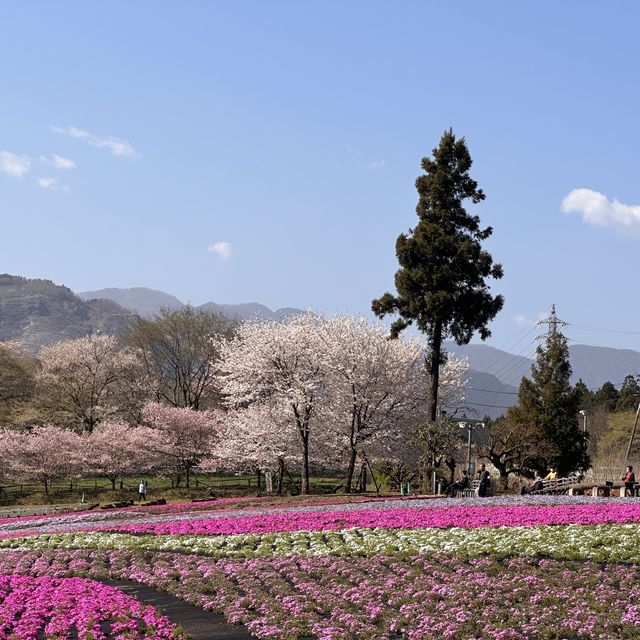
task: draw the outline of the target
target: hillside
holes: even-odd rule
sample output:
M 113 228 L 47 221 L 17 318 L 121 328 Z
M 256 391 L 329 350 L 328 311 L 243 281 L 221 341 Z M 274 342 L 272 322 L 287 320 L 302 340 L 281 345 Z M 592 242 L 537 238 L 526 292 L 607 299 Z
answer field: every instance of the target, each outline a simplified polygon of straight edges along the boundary
M 467 374 L 468 386 L 465 392 L 465 407 L 457 413 L 464 413 L 467 417 L 479 419 L 487 415 L 494 418 L 504 414 L 506 408 L 517 401 L 517 387 L 504 384 L 497 378 L 489 373 L 478 371 L 472 368 Z
M 0 276 L 0 341 L 14 340 L 23 343 L 29 351 L 34 352 L 42 345 L 61 340 L 79 337 L 98 330 L 111 334 L 120 332 L 135 314 L 149 317 L 163 308 L 181 308 L 184 304 L 174 296 L 160 291 L 139 287 L 128 289 L 111 288 L 76 294 L 68 288 L 47 280 L 31 279 L 5 274 Z M 465 405 L 461 410 L 471 417 L 498 416 L 517 399 L 516 391 L 522 376 L 529 376 L 533 360 L 482 344 L 472 344 L 460 346 L 448 341 L 444 347 L 450 352 L 467 358 L 470 366 L 469 381 Z M 626 349 L 615 349 L 585 345 L 571 345 L 569 349 L 573 372 L 573 383 L 581 377 L 590 388 L 597 388 L 607 380 L 619 386 L 626 375 L 640 373 L 640 353 Z M 303 311 L 295 308 L 284 308 L 273 311 L 260 303 L 224 304 L 209 302 L 196 308 L 216 312 L 238 320 L 282 321 Z
M 132 314 L 110 300 L 84 301 L 66 287 L 57 285 L 50 281 L 3 274 L 0 277 L 0 341 L 16 341 L 22 343 L 29 352 L 36 352 L 41 346 L 58 341 L 80 337 L 96 331 L 107 333 L 119 333 L 131 319 Z
M 491 415 L 494 408 L 481 405 L 493 405 L 508 406 L 516 402 L 517 398 L 514 394 L 523 376 L 530 376 L 533 360 L 482 344 L 472 344 L 460 346 L 448 341 L 445 346 L 448 352 L 467 358 L 470 366 L 470 389 L 466 395 L 468 405 L 480 415 Z M 632 350 L 582 345 L 569 345 L 569 354 L 573 372 L 571 380 L 574 384 L 581 378 L 590 389 L 598 389 L 604 382 L 609 381 L 619 388 L 627 374 L 640 374 L 640 353 Z M 498 409 L 498 415 L 506 409 Z

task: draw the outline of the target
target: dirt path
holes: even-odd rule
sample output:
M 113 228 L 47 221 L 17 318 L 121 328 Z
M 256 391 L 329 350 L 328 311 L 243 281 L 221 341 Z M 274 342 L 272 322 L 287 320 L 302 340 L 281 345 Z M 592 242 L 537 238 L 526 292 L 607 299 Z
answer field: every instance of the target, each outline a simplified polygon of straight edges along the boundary
M 185 602 L 169 594 L 138 583 L 126 581 L 103 581 L 109 585 L 115 587 L 145 604 L 154 606 L 174 623 L 181 626 L 186 632 L 191 640 L 254 640 L 254 636 L 249 633 L 243 625 L 233 625 L 226 622 L 224 616 L 206 611 Z

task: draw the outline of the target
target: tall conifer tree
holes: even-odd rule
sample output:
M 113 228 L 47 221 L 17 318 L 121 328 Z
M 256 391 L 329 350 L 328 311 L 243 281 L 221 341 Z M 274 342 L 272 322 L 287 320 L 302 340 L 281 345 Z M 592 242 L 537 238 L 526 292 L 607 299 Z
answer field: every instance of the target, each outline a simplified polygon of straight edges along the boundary
M 490 334 L 487 325 L 503 306 L 502 295 L 492 296 L 485 281 L 487 277 L 502 278 L 502 266 L 493 263 L 492 257 L 481 245 L 492 233 L 492 227 L 481 228 L 479 217 L 468 213 L 462 204 L 468 200 L 477 205 L 486 196 L 469 174 L 472 161 L 464 138 L 457 139 L 451 129 L 442 135 L 438 148 L 433 150 L 433 158 L 423 158 L 421 165 L 425 173 L 416 179 L 419 201 L 416 210 L 419 220 L 415 228 L 399 236 L 396 242 L 396 252 L 400 267 L 395 276 L 396 296 L 387 293 L 372 302 L 372 311 L 381 318 L 388 314 L 398 314 L 391 328 L 391 337 L 397 337 L 405 328 L 414 323 L 428 337 L 429 351 L 427 364 L 430 376 L 429 416 L 432 422 L 437 418 L 439 371 L 445 360 L 441 342 L 450 335 L 459 344 L 467 344 L 476 330 L 484 341 Z
M 549 330 L 544 343 L 538 347 L 536 361 L 532 367 L 531 379 L 524 377 L 520 383 L 518 404 L 508 410 L 507 417 L 517 423 L 533 426 L 538 432 L 540 439 L 538 445 L 539 454 L 538 463 L 541 469 L 553 465 L 562 476 L 574 471 L 587 469 L 589 465 L 586 440 L 580 426 L 579 413 L 581 398 L 580 390 L 570 384 L 571 370 L 567 340 L 558 327 L 559 322 L 553 306 L 551 316 L 548 321 Z

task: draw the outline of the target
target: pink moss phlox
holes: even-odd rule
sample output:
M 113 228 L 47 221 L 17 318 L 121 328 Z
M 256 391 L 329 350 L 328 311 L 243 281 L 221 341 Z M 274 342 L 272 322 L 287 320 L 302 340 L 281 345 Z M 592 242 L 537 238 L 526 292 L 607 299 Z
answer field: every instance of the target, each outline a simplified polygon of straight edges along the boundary
M 0 575 L 0 637 L 15 640 L 32 640 L 37 637 L 56 638 L 65 638 L 77 633 L 79 640 L 106 640 L 103 625 L 110 626 L 110 633 L 129 640 L 170 640 L 180 637 L 177 627 L 167 618 L 161 615 L 152 607 L 143 604 L 115 588 L 96 581 L 75 577 L 66 578 L 46 576 L 13 575 Z
M 461 507 L 414 509 L 389 509 L 385 510 L 367 509 L 352 511 L 289 512 L 276 514 L 209 519 L 170 521 L 157 523 L 134 523 L 105 528 L 106 530 L 141 534 L 200 535 L 263 533 L 303 530 L 311 531 L 356 528 L 446 528 L 453 527 L 466 528 L 512 526 L 566 525 L 572 524 L 583 525 L 618 524 L 640 522 L 640 504 L 622 504 L 602 503 L 549 506 Z

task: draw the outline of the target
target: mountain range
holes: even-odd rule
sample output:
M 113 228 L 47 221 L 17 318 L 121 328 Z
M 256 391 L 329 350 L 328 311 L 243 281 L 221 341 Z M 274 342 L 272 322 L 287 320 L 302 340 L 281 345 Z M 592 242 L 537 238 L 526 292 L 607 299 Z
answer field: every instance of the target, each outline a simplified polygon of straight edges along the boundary
M 517 391 L 522 376 L 530 376 L 533 360 L 482 344 L 471 344 L 460 346 L 452 342 L 446 342 L 445 347 L 448 352 L 467 359 L 470 367 L 469 376 L 469 384 L 466 394 L 466 402 L 473 411 L 473 417 L 480 415 L 488 415 L 496 417 L 517 401 Z M 620 387 L 626 375 L 640 374 L 640 353 L 632 350 L 601 347 L 586 345 L 569 345 L 569 353 L 572 370 L 571 382 L 575 384 L 580 378 L 590 389 L 597 389 L 606 381 L 612 382 L 616 388 Z
M 164 308 L 177 309 L 184 307 L 184 303 L 172 295 L 146 288 L 119 289 L 113 288 L 95 291 L 75 293 L 68 288 L 43 279 L 31 279 L 3 273 L 0 277 L 0 341 L 19 341 L 29 352 L 36 353 L 41 346 L 62 340 L 77 338 L 98 331 L 109 334 L 121 333 L 135 316 L 151 317 Z M 283 321 L 304 311 L 294 308 L 284 308 L 273 311 L 264 305 L 255 302 L 240 304 L 223 304 L 209 302 L 195 308 L 215 312 L 237 320 Z
M 110 288 L 93 291 L 81 292 L 77 294 L 82 300 L 89 301 L 99 299 L 107 299 L 142 317 L 150 317 L 156 314 L 163 308 L 174 309 L 181 309 L 185 304 L 176 297 L 157 290 L 141 287 L 125 289 Z M 296 308 L 283 308 L 273 311 L 264 305 L 255 302 L 236 304 L 223 304 L 212 302 L 207 302 L 194 308 L 206 311 L 214 312 L 239 321 L 246 320 L 254 320 L 283 322 L 293 316 L 305 312 Z
M 62 340 L 80 337 L 96 331 L 112 334 L 120 333 L 135 316 L 151 317 L 163 308 L 180 309 L 185 304 L 173 295 L 142 287 L 126 289 L 113 288 L 75 293 L 68 288 L 47 280 L 33 279 L 5 274 L 0 276 L 0 341 L 19 341 L 33 354 L 43 345 Z M 459 413 L 466 412 L 468 417 L 499 416 L 517 400 L 517 387 L 522 377 L 529 375 L 533 361 L 521 355 L 517 355 L 483 344 L 471 344 L 460 346 L 447 341 L 444 346 L 449 353 L 467 358 L 470 366 L 465 406 Z M 599 388 L 606 380 L 619 387 L 626 375 L 640 373 L 640 353 L 632 350 L 580 345 L 570 345 L 569 350 L 573 371 L 572 382 L 582 379 L 589 388 Z M 250 319 L 281 322 L 304 311 L 294 308 L 284 308 L 273 311 L 260 303 L 228 304 L 209 302 L 195 308 L 219 313 L 240 321 Z

